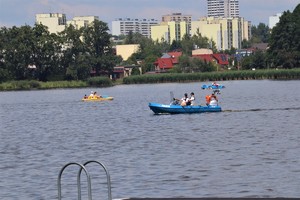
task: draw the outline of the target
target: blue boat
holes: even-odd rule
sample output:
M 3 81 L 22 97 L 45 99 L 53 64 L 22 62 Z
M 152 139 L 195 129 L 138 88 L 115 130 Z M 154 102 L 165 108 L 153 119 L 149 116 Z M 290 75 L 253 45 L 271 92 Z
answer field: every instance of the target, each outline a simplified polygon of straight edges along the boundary
M 205 84 L 200 87 L 203 89 L 209 89 L 218 90 L 223 89 L 226 87 L 223 85 L 215 85 L 209 84 L 211 85 L 205 85 Z
M 149 103 L 149 106 L 152 111 L 156 114 L 171 114 L 190 113 L 194 113 L 213 112 L 221 112 L 222 110 L 220 106 L 218 105 L 213 105 L 203 106 L 199 105 L 191 106 L 171 105 L 162 104 L 156 103 Z

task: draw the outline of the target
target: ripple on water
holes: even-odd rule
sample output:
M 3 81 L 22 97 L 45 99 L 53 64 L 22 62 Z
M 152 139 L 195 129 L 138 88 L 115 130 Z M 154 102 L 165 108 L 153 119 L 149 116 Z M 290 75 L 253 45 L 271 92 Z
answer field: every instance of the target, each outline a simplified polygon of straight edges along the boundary
M 205 90 L 199 91 L 200 83 L 178 84 L 160 84 L 103 88 L 100 93 L 106 93 L 116 98 L 112 101 L 83 103 L 80 99 L 87 89 L 15 92 L 1 92 L 0 111 L 1 128 L 0 141 L 0 178 L 5 181 L 0 182 L 0 196 L 4 199 L 57 199 L 57 189 L 56 185 L 58 173 L 62 166 L 69 162 L 84 162 L 88 160 L 97 160 L 105 163 L 111 173 L 113 198 L 135 197 L 300 197 L 299 185 L 300 143 L 298 116 L 300 109 L 291 109 L 299 107 L 300 91 L 296 90 L 292 98 L 286 99 L 289 91 L 285 89 L 299 83 L 299 81 L 229 81 L 224 83 L 227 87 L 220 97 L 220 103 L 226 112 L 185 115 L 154 115 L 148 107 L 148 103 L 154 101 L 168 103 L 170 91 L 174 91 L 174 96 L 180 96 L 188 90 L 196 91 L 198 101 L 204 103 Z M 64 175 L 64 199 L 76 199 L 76 174 L 78 169 L 71 168 Z M 100 178 L 95 180 L 96 195 L 105 198 L 106 192 L 103 182 L 105 178 Z M 267 95 L 277 100 L 263 98 Z M 97 170 L 93 177 L 99 175 Z M 87 90 L 101 90 L 93 88 Z

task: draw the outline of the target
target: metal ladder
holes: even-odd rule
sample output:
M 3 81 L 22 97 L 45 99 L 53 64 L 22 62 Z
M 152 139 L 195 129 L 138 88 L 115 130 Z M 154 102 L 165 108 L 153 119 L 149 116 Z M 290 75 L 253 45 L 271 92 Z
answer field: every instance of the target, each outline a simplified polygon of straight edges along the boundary
M 91 179 L 89 173 L 85 166 L 89 164 L 90 163 L 96 163 L 100 165 L 105 171 L 107 179 L 108 196 L 108 200 L 112 200 L 111 191 L 111 185 L 110 176 L 108 171 L 104 164 L 101 163 L 97 161 L 91 160 L 92 161 L 88 161 L 83 164 L 78 163 L 74 162 L 71 162 L 63 166 L 59 173 L 57 185 L 58 185 L 58 200 L 60 200 L 62 199 L 61 181 L 63 171 L 69 166 L 74 165 L 76 165 L 80 167 L 80 168 L 78 172 L 77 179 L 78 198 L 78 200 L 81 200 L 81 183 L 80 179 L 82 170 L 84 170 L 87 177 L 88 189 L 88 200 L 92 200 L 92 199 Z

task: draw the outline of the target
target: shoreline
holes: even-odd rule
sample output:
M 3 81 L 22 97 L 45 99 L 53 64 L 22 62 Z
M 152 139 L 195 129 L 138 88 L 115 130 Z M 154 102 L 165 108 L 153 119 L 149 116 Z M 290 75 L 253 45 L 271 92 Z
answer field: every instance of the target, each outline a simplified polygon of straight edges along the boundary
M 214 72 L 194 73 L 187 73 L 181 74 L 173 73 L 151 74 L 136 75 L 127 77 L 114 81 L 107 78 L 104 78 L 109 80 L 108 81 L 97 83 L 91 83 L 88 81 L 53 81 L 43 82 L 35 80 L 28 80 L 12 81 L 0 83 L 0 92 L 9 91 L 43 90 L 56 89 L 68 88 L 68 89 L 72 88 L 76 89 L 81 88 L 98 87 L 100 88 L 118 86 L 116 85 L 142 84 L 165 83 L 177 83 L 200 82 L 222 81 L 237 80 L 300 80 L 300 68 L 293 69 L 283 69 L 261 70 L 253 70 L 249 71 L 244 70 L 234 71 Z

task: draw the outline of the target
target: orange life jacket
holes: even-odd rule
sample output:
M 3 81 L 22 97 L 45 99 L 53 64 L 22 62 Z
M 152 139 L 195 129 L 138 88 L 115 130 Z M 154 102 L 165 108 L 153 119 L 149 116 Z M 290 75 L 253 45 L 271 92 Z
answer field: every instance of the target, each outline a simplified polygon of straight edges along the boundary
M 210 95 L 206 95 L 206 102 L 209 103 L 210 103 L 211 97 Z

